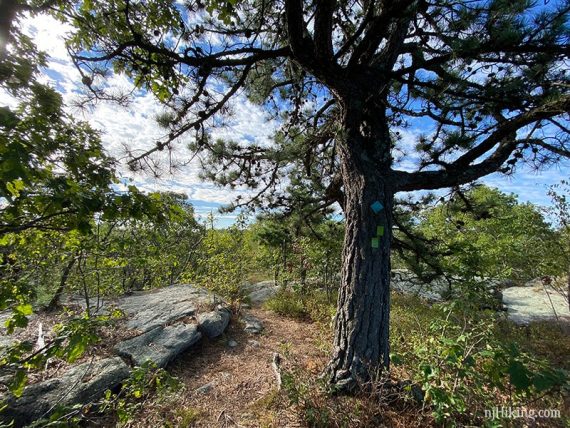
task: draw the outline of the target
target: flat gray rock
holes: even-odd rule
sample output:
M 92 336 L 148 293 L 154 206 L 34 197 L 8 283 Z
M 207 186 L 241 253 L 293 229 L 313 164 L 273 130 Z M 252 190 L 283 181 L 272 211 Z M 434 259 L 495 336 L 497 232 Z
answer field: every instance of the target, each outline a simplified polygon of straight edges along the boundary
M 197 315 L 197 320 L 199 325 L 198 329 L 209 338 L 214 338 L 220 336 L 225 330 L 229 323 L 231 316 L 230 310 L 223 308 L 217 310 Z
M 163 326 L 186 316 L 194 315 L 197 311 L 197 307 L 202 304 L 209 304 L 212 300 L 212 296 L 204 289 L 190 285 L 183 284 L 150 291 L 152 292 L 144 292 L 124 297 L 117 302 L 117 306 L 126 313 L 130 317 L 127 323 L 127 328 L 145 331 L 149 331 L 159 326 Z
M 262 321 L 255 317 L 251 315 L 243 315 L 241 320 L 245 323 L 244 330 L 245 331 L 252 334 L 260 334 L 263 329 L 263 325 Z
M 173 359 L 193 345 L 201 338 L 201 334 L 195 325 L 191 325 L 182 323 L 165 327 L 160 326 L 153 329 L 134 338 L 121 342 L 115 346 L 115 351 L 120 355 L 128 358 L 137 366 L 142 366 L 145 362 L 150 361 L 154 362 L 158 367 L 164 367 Z
M 0 335 L 0 348 L 10 347 L 10 346 L 14 345 L 17 341 L 13 336 L 7 335 Z
M 0 414 L 0 420 L 7 422 L 14 420 L 14 427 L 20 427 L 25 426 L 37 419 L 48 416 L 57 405 L 70 405 L 80 403 L 85 404 L 97 399 L 108 389 L 112 389 L 129 376 L 130 368 L 118 357 L 104 359 L 85 363 L 76 366 L 67 371 L 63 376 L 28 386 L 21 397 L 17 399 L 13 397 L 8 399 L 8 408 Z
M 98 313 L 106 313 L 115 308 L 122 310 L 128 317 L 126 327 L 130 329 L 136 329 L 144 332 L 149 331 L 159 326 L 170 324 L 187 316 L 194 316 L 200 307 L 212 304 L 216 299 L 220 302 L 222 301 L 203 288 L 187 284 L 180 284 L 147 291 L 138 291 L 118 299 L 101 301 Z M 85 300 L 79 296 L 72 296 L 66 299 L 66 304 L 74 304 L 85 308 Z
M 558 320 L 566 323 L 570 323 L 570 311 L 568 307 L 568 303 L 564 296 L 550 287 L 532 282 L 527 286 L 521 287 L 512 287 L 502 290 L 503 302 L 507 309 L 507 314 L 510 320 L 518 324 L 524 325 L 534 321 L 554 321 Z

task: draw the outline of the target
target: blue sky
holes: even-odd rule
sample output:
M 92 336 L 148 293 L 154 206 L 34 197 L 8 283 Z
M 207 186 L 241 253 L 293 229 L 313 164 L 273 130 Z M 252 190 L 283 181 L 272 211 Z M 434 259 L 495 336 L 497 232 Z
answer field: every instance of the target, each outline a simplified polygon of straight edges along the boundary
M 77 118 L 89 121 L 94 127 L 102 132 L 102 138 L 109 153 L 120 159 L 125 159 L 126 148 L 132 151 L 142 151 L 154 146 L 155 139 L 160 138 L 166 131 L 159 129 L 154 120 L 161 109 L 151 95 L 142 93 L 134 99 L 129 109 L 115 105 L 102 103 L 87 111 L 81 111 L 72 106 L 81 94 L 81 77 L 70 61 L 64 46 L 62 36 L 71 29 L 45 15 L 24 21 L 23 25 L 36 42 L 39 48 L 47 52 L 51 57 L 44 79 L 60 91 L 70 110 Z M 128 171 L 123 162 L 117 173 L 125 180 L 144 190 L 167 190 L 185 193 L 194 206 L 197 214 L 204 217 L 211 212 L 215 213 L 220 206 L 233 200 L 241 190 L 222 189 L 198 179 L 199 165 L 195 161 L 170 174 L 167 168 L 159 179 L 140 173 L 134 174 Z M 544 205 L 550 204 L 547 194 L 548 187 L 568 177 L 570 161 L 538 173 L 522 166 L 512 178 L 498 174 L 491 175 L 480 181 L 507 192 L 517 194 L 520 201 Z M 269 143 L 271 135 L 277 124 L 268 120 L 261 109 L 241 96 L 234 100 L 232 107 L 233 115 L 224 128 L 213 130 L 213 138 L 229 138 L 244 142 Z M 108 82 L 113 88 L 128 89 L 133 86 L 125 77 L 113 75 Z M 190 155 L 185 148 L 186 144 L 182 141 L 172 154 L 174 160 L 182 162 Z M 218 220 L 217 226 L 224 227 L 232 222 L 236 215 L 227 214 Z M 413 131 L 405 130 L 402 137 L 410 144 L 415 144 Z M 6 95 L 0 92 L 0 105 L 9 105 L 15 102 Z M 163 158 L 164 165 L 168 165 L 168 158 Z

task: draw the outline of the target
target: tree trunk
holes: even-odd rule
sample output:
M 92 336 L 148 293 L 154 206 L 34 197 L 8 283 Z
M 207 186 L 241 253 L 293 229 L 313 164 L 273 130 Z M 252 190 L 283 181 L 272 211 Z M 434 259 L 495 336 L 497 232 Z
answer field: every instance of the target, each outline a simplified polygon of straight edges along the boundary
M 570 311 L 570 269 L 568 270 L 567 285 L 567 295 L 568 307 Z
M 300 278 L 300 285 L 301 293 L 304 294 L 307 292 L 306 285 L 307 269 L 305 265 L 305 259 L 303 258 L 301 259 Z
M 76 260 L 76 256 L 72 256 L 67 265 L 64 267 L 58 288 L 56 292 L 50 301 L 47 307 L 47 311 L 54 311 L 60 307 L 61 300 L 61 296 L 62 296 L 68 279 Z
M 333 355 L 327 370 L 328 381 L 339 391 L 350 391 L 361 388 L 374 379 L 379 372 L 389 368 L 390 256 L 393 199 L 394 191 L 388 180 L 383 178 L 383 171 L 388 170 L 389 155 L 383 155 L 390 143 L 388 133 L 374 132 L 374 140 L 349 141 L 340 152 L 345 200 L 344 210 L 345 218 L 345 232 L 340 285 L 335 328 Z

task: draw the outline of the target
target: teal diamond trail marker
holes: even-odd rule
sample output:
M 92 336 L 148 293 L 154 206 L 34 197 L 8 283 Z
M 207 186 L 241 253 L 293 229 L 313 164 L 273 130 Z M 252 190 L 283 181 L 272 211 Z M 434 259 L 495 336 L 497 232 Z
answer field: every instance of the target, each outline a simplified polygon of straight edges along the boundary
M 371 208 L 374 213 L 376 214 L 380 212 L 384 207 L 382 203 L 378 201 L 375 201 L 375 202 L 371 204 Z

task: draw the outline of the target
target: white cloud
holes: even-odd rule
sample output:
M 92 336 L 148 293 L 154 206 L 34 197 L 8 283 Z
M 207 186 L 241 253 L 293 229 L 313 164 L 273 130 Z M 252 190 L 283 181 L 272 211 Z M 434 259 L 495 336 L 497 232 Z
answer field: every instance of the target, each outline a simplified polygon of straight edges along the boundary
M 69 60 L 66 48 L 65 49 L 64 38 L 65 34 L 71 32 L 73 27 L 66 23 L 62 23 L 50 16 L 41 14 L 31 19 L 26 19 L 22 21 L 22 27 L 25 32 L 32 37 L 38 49 L 45 52 L 54 60 L 62 60 L 67 61 Z
M 159 128 L 155 122 L 155 117 L 162 109 L 151 94 L 139 92 L 127 109 L 113 103 L 99 103 L 87 110 L 80 110 L 73 106 L 78 100 L 85 89 L 81 82 L 81 75 L 72 63 L 64 46 L 64 36 L 73 29 L 68 25 L 63 25 L 49 16 L 40 16 L 24 20 L 22 24 L 25 30 L 34 40 L 40 49 L 48 53 L 50 58 L 46 72 L 40 80 L 53 86 L 62 94 L 70 112 L 79 119 L 88 121 L 95 128 L 101 131 L 105 148 L 113 156 L 122 161 L 118 170 L 120 176 L 145 191 L 173 191 L 186 194 L 190 199 L 201 202 L 199 209 L 205 212 L 231 202 L 244 191 L 223 189 L 211 184 L 201 182 L 198 177 L 199 167 L 198 162 L 192 162 L 173 174 L 168 173 L 168 167 L 159 179 L 151 177 L 144 173 L 132 173 L 126 166 L 126 148 L 134 153 L 141 153 L 153 147 L 157 139 L 164 137 L 167 131 Z M 276 123 L 267 121 L 262 110 L 250 102 L 242 95 L 233 101 L 234 115 L 226 121 L 226 127 L 213 130 L 214 138 L 232 139 L 245 144 L 253 141 L 257 144 L 267 145 Z M 104 82 L 108 89 L 125 92 L 134 89 L 131 83 L 125 76 L 113 74 Z M 189 155 L 182 140 L 172 153 L 173 159 L 186 160 Z M 15 101 L 6 95 L 0 93 L 0 103 L 14 105 Z M 168 165 L 168 154 L 164 153 L 160 159 L 164 166 Z

